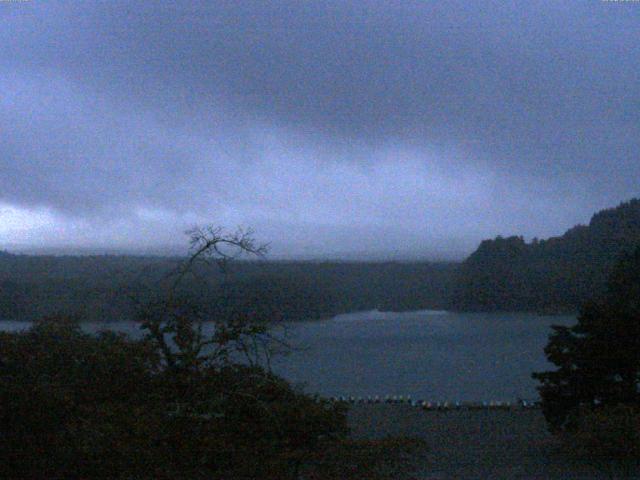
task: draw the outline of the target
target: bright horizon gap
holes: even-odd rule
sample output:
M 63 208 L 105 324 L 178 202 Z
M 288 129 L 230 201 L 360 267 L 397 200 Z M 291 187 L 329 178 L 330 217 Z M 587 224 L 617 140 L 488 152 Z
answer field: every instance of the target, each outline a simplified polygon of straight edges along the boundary
M 34 209 L 17 208 L 6 204 L 0 204 L 0 249 L 15 253 L 42 255 L 93 255 L 110 254 L 164 256 L 180 256 L 188 254 L 188 250 L 186 230 L 195 224 L 190 225 L 182 231 L 185 241 L 184 245 L 165 243 L 150 243 L 135 245 L 123 243 L 116 238 L 107 243 L 93 243 L 94 239 L 85 234 L 85 244 L 79 244 L 69 241 L 68 233 L 72 234 L 87 225 L 75 225 L 67 219 L 62 222 L 69 225 L 66 235 L 56 229 L 61 219 L 49 210 L 44 208 Z M 461 261 L 476 249 L 480 241 L 464 250 L 460 248 L 457 253 L 452 253 L 450 247 L 448 251 L 432 252 L 405 249 L 369 251 L 363 250 L 343 250 L 320 252 L 315 252 L 308 249 L 287 252 L 284 247 L 268 254 L 267 259 L 275 261 L 283 260 L 320 261 L 435 261 Z M 542 239 L 560 236 L 575 225 L 571 225 L 554 235 L 547 237 L 523 236 L 528 243 L 534 238 Z M 42 238 L 57 238 L 58 242 L 52 242 L 48 245 L 41 244 Z M 20 242 L 15 240 L 26 233 L 27 238 L 34 242 Z M 255 239 L 262 241 L 259 230 Z M 144 231 L 151 233 L 153 228 L 149 227 Z M 577 225 L 586 225 L 590 222 L 588 220 Z M 479 240 L 492 239 L 498 235 Z M 147 218 L 158 219 L 148 214 Z M 50 235 L 53 230 L 58 236 Z M 500 235 L 506 237 L 512 235 Z

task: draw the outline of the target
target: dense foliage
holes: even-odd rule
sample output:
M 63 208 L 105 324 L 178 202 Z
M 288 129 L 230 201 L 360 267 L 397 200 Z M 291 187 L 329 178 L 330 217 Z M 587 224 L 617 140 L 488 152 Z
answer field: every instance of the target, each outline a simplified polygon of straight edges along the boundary
M 137 320 L 146 334 L 141 341 L 108 331 L 95 335 L 83 333 L 76 318 L 59 315 L 38 320 L 28 331 L 0 333 L 0 478 L 44 479 L 177 479 L 192 480 L 217 478 L 247 480 L 406 478 L 406 456 L 424 448 L 422 442 L 404 439 L 364 442 L 347 438 L 346 406 L 294 391 L 288 383 L 262 367 L 260 359 L 270 355 L 270 328 L 277 319 L 245 309 L 230 313 L 211 306 L 209 274 L 215 271 L 208 266 L 228 267 L 226 248 L 261 256 L 265 248 L 255 244 L 250 234 L 241 230 L 229 235 L 219 228 L 208 227 L 191 230 L 191 254 L 166 274 L 152 288 L 129 294 Z M 213 330 L 203 331 L 203 322 L 213 322 Z
M 0 333 L 0 477 L 42 479 L 116 478 L 158 479 L 237 478 L 290 478 L 308 456 L 315 454 L 319 442 L 342 436 L 345 431 L 344 415 L 340 410 L 322 401 L 295 392 L 282 380 L 259 368 L 227 364 L 187 371 L 166 368 L 155 345 L 150 340 L 134 341 L 113 333 L 104 333 L 96 337 L 82 333 L 77 324 L 63 318 L 48 318 L 23 333 Z
M 522 237 L 498 238 L 481 242 L 479 247 L 461 266 L 453 294 L 452 305 L 454 309 L 472 311 L 532 311 L 552 313 L 575 312 L 595 293 L 604 291 L 607 277 L 621 254 L 632 250 L 640 244 L 640 200 L 634 199 L 615 208 L 601 211 L 593 216 L 588 226 L 576 226 L 560 237 L 526 243 Z
M 220 228 L 207 227 L 191 230 L 191 254 L 151 289 L 151 294 L 134 299 L 136 313 L 147 336 L 138 342 L 108 331 L 95 336 L 83 333 L 78 323 L 63 316 L 42 319 L 26 332 L 0 333 L 0 446 L 2 478 L 81 479 L 89 478 L 184 479 L 226 478 L 249 479 L 298 479 L 298 472 L 321 445 L 337 441 L 347 433 L 343 408 L 292 390 L 288 383 L 263 369 L 257 362 L 238 363 L 236 353 L 252 354 L 269 348 L 259 342 L 267 337 L 270 320 L 248 314 L 215 317 L 206 298 L 183 294 L 192 290 L 186 280 L 208 285 L 196 269 L 199 264 L 227 264 L 226 248 L 259 255 L 264 251 L 246 231 L 227 234 Z M 215 330 L 209 334 L 203 334 L 202 323 L 214 320 Z
M 199 265 L 199 274 L 206 282 L 191 278 L 185 282 L 183 289 L 217 307 L 222 315 L 241 312 L 286 320 L 315 319 L 352 311 L 374 309 L 398 311 L 417 309 L 444 309 L 455 264 L 385 262 L 381 263 L 236 261 L 230 265 L 226 275 L 213 266 Z M 182 259 L 122 256 L 102 256 L 68 257 L 14 255 L 0 255 L 0 320 L 32 320 L 58 312 L 75 315 L 89 321 L 135 319 L 135 307 L 129 299 L 152 295 L 160 281 L 177 266 Z
M 624 255 L 618 263 L 610 277 L 607 292 L 603 297 L 587 303 L 582 309 L 576 325 L 571 327 L 555 326 L 545 351 L 548 359 L 557 366 L 557 370 L 533 374 L 541 383 L 539 390 L 542 398 L 543 412 L 553 430 L 575 429 L 581 412 L 585 409 L 597 409 L 619 405 L 625 405 L 636 408 L 640 407 L 640 247 L 632 253 Z

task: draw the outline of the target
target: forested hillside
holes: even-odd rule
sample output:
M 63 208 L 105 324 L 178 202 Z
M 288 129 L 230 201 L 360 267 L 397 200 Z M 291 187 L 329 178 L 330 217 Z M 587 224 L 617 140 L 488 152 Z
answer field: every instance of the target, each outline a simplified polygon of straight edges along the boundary
M 554 313 L 577 311 L 579 306 L 596 293 L 602 291 L 613 266 L 622 253 L 631 251 L 635 246 L 640 245 L 640 200 L 634 199 L 615 208 L 601 211 L 595 214 L 588 225 L 573 227 L 560 237 L 526 243 L 522 237 L 497 238 L 483 241 L 475 252 L 461 264 L 452 297 L 451 305 L 454 309 L 468 311 L 532 311 Z
M 447 307 L 447 297 L 455 268 L 454 264 L 383 262 L 297 262 L 235 261 L 224 276 L 216 266 L 200 267 L 196 276 L 185 282 L 185 294 L 195 295 L 211 305 L 213 311 L 220 314 L 247 313 L 286 320 L 316 319 L 346 312 L 378 308 L 383 310 L 442 309 Z M 175 258 L 119 256 L 32 256 L 0 253 L 0 319 L 14 319 L 31 320 L 57 312 L 80 315 L 80 319 L 98 321 L 134 318 L 134 300 L 150 294 L 162 286 L 162 280 L 179 262 Z
M 331 262 L 235 261 L 224 275 L 216 266 L 201 267 L 196 276 L 185 283 L 185 294 L 196 295 L 212 306 L 216 314 L 247 313 L 285 320 L 317 319 L 345 312 L 372 309 L 395 311 L 422 309 L 451 309 L 465 311 L 533 311 L 547 313 L 575 312 L 581 304 L 603 289 L 608 275 L 619 256 L 640 244 L 640 200 L 635 199 L 595 214 L 588 225 L 573 227 L 562 236 L 528 243 L 521 237 L 498 238 L 484 241 L 462 264 L 415 262 Z M 106 321 L 134 318 L 134 300 L 150 294 L 162 286 L 162 279 L 179 264 L 179 258 L 120 256 L 30 256 L 0 252 L 0 319 L 32 320 L 55 313 L 72 313 L 85 320 Z

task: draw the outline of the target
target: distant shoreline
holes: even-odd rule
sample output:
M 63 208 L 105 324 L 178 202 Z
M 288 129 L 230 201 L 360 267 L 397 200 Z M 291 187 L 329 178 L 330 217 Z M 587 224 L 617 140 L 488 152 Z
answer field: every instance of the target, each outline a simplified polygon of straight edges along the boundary
M 371 320 L 381 320 L 388 316 L 393 315 L 400 316 L 414 314 L 436 316 L 444 316 L 453 314 L 468 315 L 524 315 L 546 317 L 577 316 L 579 312 L 560 312 L 510 311 L 467 311 L 447 310 L 431 309 L 409 310 L 388 310 L 368 309 L 366 310 L 358 310 L 338 313 L 334 315 L 318 318 L 311 318 L 299 320 L 286 320 L 282 322 L 276 322 L 275 325 L 282 323 L 291 324 L 336 320 L 341 321 L 351 320 L 348 318 L 340 318 L 352 316 L 372 315 Z M 132 319 L 126 319 L 124 320 L 80 320 L 80 324 L 105 324 L 120 323 L 124 322 L 129 323 L 140 323 Z M 27 323 L 32 324 L 37 320 L 21 320 L 0 318 L 0 324 L 9 322 L 25 324 Z M 210 323 L 215 321 L 213 320 L 204 323 Z

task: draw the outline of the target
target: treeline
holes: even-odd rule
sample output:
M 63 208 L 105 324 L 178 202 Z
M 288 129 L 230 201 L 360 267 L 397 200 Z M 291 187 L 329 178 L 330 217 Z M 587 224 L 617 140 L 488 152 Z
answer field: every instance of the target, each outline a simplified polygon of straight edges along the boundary
M 445 263 L 361 262 L 323 262 L 235 261 L 228 265 L 225 274 L 216 265 L 199 266 L 183 287 L 183 293 L 210 304 L 216 313 L 244 313 L 290 321 L 321 318 L 352 311 L 374 309 L 396 311 L 422 309 L 445 309 L 456 265 Z M 162 285 L 163 280 L 180 263 L 178 258 L 120 256 L 34 256 L 0 253 L 0 320 L 33 320 L 56 313 L 76 315 L 84 321 L 129 320 L 134 318 L 135 302 L 154 294 Z
M 576 312 L 583 303 L 596 294 L 604 291 L 606 280 L 620 256 L 631 251 L 640 244 L 640 200 L 634 199 L 615 208 L 600 211 L 593 216 L 588 226 L 577 226 L 567 231 L 564 235 L 546 240 L 534 240 L 528 244 L 522 237 L 497 238 L 483 241 L 475 252 L 461 264 L 452 294 L 451 308 L 465 311 L 532 311 L 548 313 Z
M 323 318 L 346 312 L 373 309 L 396 311 L 427 309 L 447 309 L 463 311 L 532 311 L 542 313 L 575 313 L 586 300 L 604 290 L 607 278 L 619 257 L 640 244 L 640 200 L 635 199 L 595 214 L 588 225 L 572 227 L 563 236 L 529 242 L 517 236 L 484 241 L 462 264 L 417 262 L 313 262 L 291 261 L 233 261 L 224 273 L 215 265 L 198 267 L 184 284 L 183 293 L 211 306 L 214 314 L 247 314 L 288 321 Z M 27 256 L 0 252 L 0 320 L 33 320 L 54 314 L 72 314 L 86 321 L 129 320 L 134 318 L 135 302 L 153 295 L 162 285 L 162 280 L 179 265 L 180 258 L 121 256 Z
M 193 253 L 180 262 L 112 259 L 106 270 L 113 273 L 136 262 L 143 262 L 145 275 L 136 277 L 140 290 L 135 308 L 144 336 L 138 340 L 110 330 L 93 334 L 83 332 L 78 319 L 60 315 L 38 319 L 26 331 L 0 332 L 0 453 L 0 478 L 81 480 L 94 478 L 156 480 L 225 478 L 277 480 L 320 479 L 381 479 L 405 477 L 402 468 L 410 451 L 424 448 L 423 442 L 401 439 L 373 443 L 349 438 L 346 405 L 305 394 L 260 365 L 274 350 L 267 323 L 243 310 L 241 316 L 210 315 L 211 302 L 193 302 L 191 297 L 207 293 L 213 285 L 227 285 L 209 264 L 225 258 L 218 247 L 232 244 L 245 253 L 256 252 L 251 234 L 243 233 L 228 235 L 209 228 L 195 231 L 192 237 Z M 89 259 L 69 260 L 65 263 L 52 263 L 48 275 L 55 278 L 87 279 Z M 203 319 L 216 322 L 208 333 L 201 328 Z M 21 265 L 25 273 L 35 274 L 34 265 Z M 144 281 L 152 281 L 154 288 L 147 290 Z M 17 261 L 5 254 L 6 262 Z M 127 267 L 120 275 L 131 275 Z

